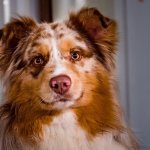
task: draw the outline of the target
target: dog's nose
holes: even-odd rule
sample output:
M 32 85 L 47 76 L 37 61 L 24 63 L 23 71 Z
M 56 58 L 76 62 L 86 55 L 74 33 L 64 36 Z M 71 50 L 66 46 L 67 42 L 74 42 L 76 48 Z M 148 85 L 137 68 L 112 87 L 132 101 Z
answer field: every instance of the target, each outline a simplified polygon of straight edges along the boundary
M 55 92 L 62 95 L 66 93 L 69 89 L 71 85 L 71 80 L 69 76 L 65 75 L 58 75 L 60 76 L 53 77 L 50 81 L 50 86 L 54 92 Z

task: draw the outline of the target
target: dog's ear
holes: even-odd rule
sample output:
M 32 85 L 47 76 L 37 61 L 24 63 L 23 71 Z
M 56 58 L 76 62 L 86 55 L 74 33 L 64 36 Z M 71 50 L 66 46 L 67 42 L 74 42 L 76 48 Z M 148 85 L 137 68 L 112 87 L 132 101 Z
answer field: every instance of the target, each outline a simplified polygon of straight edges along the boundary
M 16 50 L 18 46 L 19 42 L 23 41 L 23 39 L 25 39 L 37 25 L 33 20 L 27 17 L 22 17 L 15 19 L 11 19 L 13 20 L 9 22 L 11 23 L 6 24 L 3 29 L 0 29 L 0 71 L 2 71 L 4 72 L 7 68 L 9 66 L 12 55 Z
M 95 8 L 83 8 L 78 12 L 76 13 L 72 13 L 70 16 L 69 23 L 71 23 L 80 33 L 85 34 L 86 34 L 86 38 L 91 37 L 88 39 L 92 40 L 92 44 L 93 42 L 95 46 L 96 45 L 98 53 L 102 53 L 101 54 L 103 61 L 103 62 L 108 69 L 110 69 L 114 64 L 113 58 L 114 53 L 115 55 L 117 38 L 116 29 L 116 22 L 113 20 L 109 18 L 104 16 Z
M 12 19 L 12 21 L 4 26 L 4 28 L 0 30 L 0 41 L 1 41 L 4 48 L 4 49 L 10 53 L 14 53 L 13 52 L 16 48 L 18 44 L 19 41 L 23 38 L 27 36 L 36 25 L 36 23 L 31 19 L 27 17 L 21 17 L 17 19 Z

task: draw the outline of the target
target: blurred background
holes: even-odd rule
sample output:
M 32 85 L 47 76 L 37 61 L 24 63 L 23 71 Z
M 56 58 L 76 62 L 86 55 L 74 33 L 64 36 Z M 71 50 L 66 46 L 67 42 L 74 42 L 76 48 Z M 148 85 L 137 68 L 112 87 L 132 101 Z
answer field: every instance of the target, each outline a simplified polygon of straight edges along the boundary
M 117 79 L 119 82 L 120 93 L 120 97 L 121 103 L 123 108 L 128 122 L 136 134 L 141 144 L 143 150 L 150 150 L 150 45 L 149 47 L 150 41 L 150 0 L 0 0 L 0 28 L 9 21 L 11 17 L 22 15 L 28 16 L 32 17 L 39 22 L 42 21 L 49 21 L 61 20 L 67 17 L 68 13 L 72 10 L 78 10 L 83 6 L 96 7 L 104 14 L 109 17 L 113 18 L 118 21 L 119 29 L 119 39 L 117 61 L 118 70 L 117 71 Z

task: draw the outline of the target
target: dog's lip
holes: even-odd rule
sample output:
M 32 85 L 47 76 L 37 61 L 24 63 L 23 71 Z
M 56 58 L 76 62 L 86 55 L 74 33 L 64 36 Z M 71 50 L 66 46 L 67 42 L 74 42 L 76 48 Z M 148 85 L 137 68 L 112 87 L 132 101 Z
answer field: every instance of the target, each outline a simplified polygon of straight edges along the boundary
M 54 104 L 60 102 L 64 102 L 71 101 L 73 100 L 62 98 L 61 99 L 51 102 L 51 104 Z
M 52 102 L 48 102 L 42 99 L 41 100 L 42 103 L 48 105 L 54 105 L 55 103 L 62 102 L 72 101 L 72 100 L 64 98 L 60 98 L 59 100 L 56 100 Z
M 63 97 L 59 97 L 58 99 L 57 97 L 57 100 L 50 102 L 45 101 L 44 99 L 40 98 L 42 103 L 48 105 L 54 105 L 56 103 L 62 102 L 63 103 L 71 101 L 69 102 L 74 101 L 75 101 L 75 99 L 67 98 Z M 85 92 L 82 92 L 80 96 L 76 99 L 77 100 L 83 97 L 83 93 Z

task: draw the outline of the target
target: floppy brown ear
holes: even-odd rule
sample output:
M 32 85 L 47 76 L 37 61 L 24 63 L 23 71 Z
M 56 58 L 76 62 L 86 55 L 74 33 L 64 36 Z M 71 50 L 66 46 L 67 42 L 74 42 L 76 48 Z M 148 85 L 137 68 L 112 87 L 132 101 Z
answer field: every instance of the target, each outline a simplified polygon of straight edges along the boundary
M 2 42 L 3 45 L 4 43 L 5 50 L 7 50 L 11 53 L 15 50 L 18 43 L 21 39 L 27 36 L 30 32 L 36 25 L 36 23 L 31 19 L 27 17 L 21 17 L 17 19 L 14 19 L 9 23 L 5 25 L 3 29 L 0 30 L 0 38 Z
M 3 29 L 0 29 L 0 72 L 1 70 L 5 71 L 9 65 L 12 55 L 17 48 L 19 42 L 29 35 L 33 29 L 37 26 L 35 22 L 31 19 L 27 17 L 21 17 L 17 19 L 14 19 L 9 23 L 5 25 Z
M 114 65 L 113 56 L 115 54 L 116 50 L 117 35 L 116 32 L 116 22 L 113 20 L 109 18 L 104 16 L 95 8 L 84 8 L 79 11 L 80 12 L 74 13 L 73 12 L 70 16 L 69 22 L 71 22 L 71 23 L 80 33 L 85 34 L 86 38 L 87 38 L 95 45 L 98 52 L 98 53 L 102 55 L 99 57 L 103 57 L 102 59 L 104 64 L 107 68 L 108 69 L 112 69 L 110 68 Z

